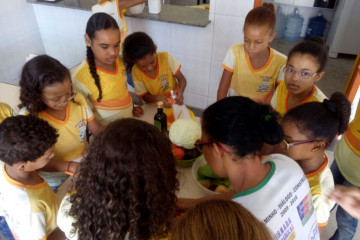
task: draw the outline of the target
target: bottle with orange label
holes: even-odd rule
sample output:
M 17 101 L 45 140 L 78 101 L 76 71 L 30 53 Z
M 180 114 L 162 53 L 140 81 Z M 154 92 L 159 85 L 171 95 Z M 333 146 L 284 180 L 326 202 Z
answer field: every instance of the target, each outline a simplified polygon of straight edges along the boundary
M 157 103 L 157 112 L 154 117 L 154 125 L 158 128 L 160 132 L 167 135 L 167 117 L 165 113 L 163 111 L 163 103 L 164 102 L 160 101 L 158 102 Z

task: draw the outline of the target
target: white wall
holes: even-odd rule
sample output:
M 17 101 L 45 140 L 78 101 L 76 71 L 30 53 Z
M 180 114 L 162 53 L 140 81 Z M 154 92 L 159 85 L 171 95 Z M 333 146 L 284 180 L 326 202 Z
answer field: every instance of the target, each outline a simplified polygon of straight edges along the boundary
M 159 51 L 170 51 L 182 65 L 182 71 L 188 81 L 188 83 L 185 93 L 185 103 L 193 107 L 205 108 L 216 100 L 216 93 L 222 72 L 221 63 L 228 49 L 232 44 L 243 41 L 243 36 L 242 29 L 245 17 L 247 13 L 253 6 L 253 1 L 243 1 L 240 5 L 238 0 L 229 0 L 225 1 L 217 0 L 211 0 L 210 17 L 211 23 L 205 28 L 132 18 L 126 18 L 130 33 L 136 31 L 143 31 L 149 34 L 157 45 Z M 46 53 L 58 59 L 65 65 L 70 68 L 80 62 L 85 58 L 85 51 L 86 49 L 83 37 L 87 20 L 90 16 L 90 12 L 86 11 L 33 4 L 38 25 L 40 30 Z
M 8 1 L 4 0 L 0 0 L 0 55 L 1 59 L 0 64 L 0 82 L 3 82 L 17 85 L 20 77 L 21 69 L 25 62 L 26 55 L 29 53 L 41 54 L 45 52 L 37 23 L 32 5 L 26 3 L 26 0 L 14 0 Z

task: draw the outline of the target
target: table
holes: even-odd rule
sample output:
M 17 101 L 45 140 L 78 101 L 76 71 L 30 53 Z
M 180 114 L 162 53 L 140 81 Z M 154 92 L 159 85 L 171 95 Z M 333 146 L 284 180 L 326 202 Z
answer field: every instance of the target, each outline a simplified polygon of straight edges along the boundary
M 179 190 L 177 194 L 178 198 L 199 198 L 210 194 L 207 192 L 197 184 L 195 179 L 192 175 L 192 167 L 187 168 L 183 168 L 177 167 L 179 173 L 178 178 L 179 176 Z M 157 108 L 155 105 L 146 103 L 142 106 L 144 113 L 142 117 L 134 117 L 134 118 L 142 120 L 152 124 L 154 123 L 153 120 L 155 114 L 157 110 Z M 57 189 L 57 195 L 61 200 L 66 193 L 72 180 L 72 177 L 70 177 Z M 200 118 L 195 117 L 195 121 L 200 125 Z

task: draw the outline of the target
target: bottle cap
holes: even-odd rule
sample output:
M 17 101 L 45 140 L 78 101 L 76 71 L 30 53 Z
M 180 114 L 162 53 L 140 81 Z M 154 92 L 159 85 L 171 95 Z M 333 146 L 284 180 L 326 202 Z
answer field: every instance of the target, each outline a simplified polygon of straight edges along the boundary
M 159 108 L 163 108 L 163 102 L 162 101 L 158 101 L 157 104 L 158 109 Z

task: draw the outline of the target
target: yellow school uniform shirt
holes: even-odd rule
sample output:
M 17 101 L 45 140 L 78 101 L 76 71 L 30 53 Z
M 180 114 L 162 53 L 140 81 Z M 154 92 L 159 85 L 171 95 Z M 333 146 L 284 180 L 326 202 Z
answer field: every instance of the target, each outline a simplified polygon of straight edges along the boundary
M 87 100 L 88 105 L 91 107 L 97 121 L 104 126 L 117 119 L 128 117 L 132 117 L 133 104 L 132 99 L 127 87 L 125 65 L 119 55 L 115 60 L 116 66 L 116 70 L 112 73 L 97 67 L 97 72 L 99 76 L 102 93 L 102 98 L 101 102 L 98 102 L 99 92 L 95 84 L 95 80 L 91 75 L 88 62 L 85 59 L 81 64 L 71 71 L 71 75 L 75 88 L 84 95 Z
M 132 70 L 132 75 L 134 83 L 135 88 L 135 92 L 137 96 L 143 96 L 149 93 L 151 95 L 166 95 L 170 96 L 169 91 L 177 88 L 177 84 L 175 76 L 180 70 L 181 66 L 171 54 L 167 52 L 159 52 L 156 57 L 157 63 L 156 75 L 153 78 L 140 69 L 135 65 Z
M 275 109 L 282 116 L 284 116 L 287 111 L 288 113 L 288 99 L 290 94 L 286 86 L 284 81 L 279 84 L 279 85 L 276 89 L 275 93 L 272 98 L 270 103 L 274 110 Z M 312 91 L 306 99 L 305 99 L 300 103 L 303 104 L 309 102 L 323 102 L 323 100 L 327 98 L 323 92 L 318 88 L 314 85 Z
M 318 169 L 311 173 L 305 175 L 309 183 L 311 191 L 312 197 L 313 202 L 317 218 L 318 226 L 321 227 L 328 225 L 328 220 L 330 216 L 330 210 L 335 206 L 335 201 L 328 199 L 328 195 L 334 188 L 334 179 L 329 167 L 329 163 L 328 158 L 326 154 L 324 154 L 325 161 L 323 165 Z
M 13 116 L 13 112 L 11 108 L 8 104 L 4 103 L 0 103 L 0 123 L 6 118 L 12 116 Z
M 65 120 L 62 121 L 55 118 L 43 111 L 38 114 L 38 117 L 46 121 L 53 127 L 58 131 L 59 136 L 55 145 L 54 151 L 54 155 L 53 159 L 57 160 L 70 161 L 77 160 L 82 158 L 87 146 L 86 131 L 88 122 L 94 119 L 94 116 L 91 110 L 87 105 L 84 97 L 79 92 L 73 100 L 69 101 L 66 110 L 66 115 Z M 29 114 L 25 108 L 22 108 L 18 114 L 23 115 Z
M 359 102 L 356 113 L 355 117 L 348 126 L 347 131 L 343 135 L 335 151 L 335 159 L 339 169 L 341 173 L 347 181 L 356 186 L 360 188 L 360 102 Z
M 15 239 L 28 240 L 33 240 L 46 239 L 57 227 L 56 221 L 58 209 L 60 205 L 60 201 L 48 184 L 42 179 L 41 183 L 34 185 L 25 185 L 11 178 L 6 172 L 4 163 L 0 161 L 0 215 L 5 217 L 7 223 Z
M 284 74 L 282 70 L 286 63 L 286 56 L 271 48 L 269 48 L 270 54 L 269 58 L 265 65 L 258 69 L 254 69 L 251 64 L 249 56 L 246 52 L 243 44 L 235 44 L 229 49 L 221 66 L 228 71 L 233 73 L 229 90 L 229 96 L 241 96 L 248 97 L 256 102 L 269 103 L 274 92 L 276 82 L 284 80 Z

